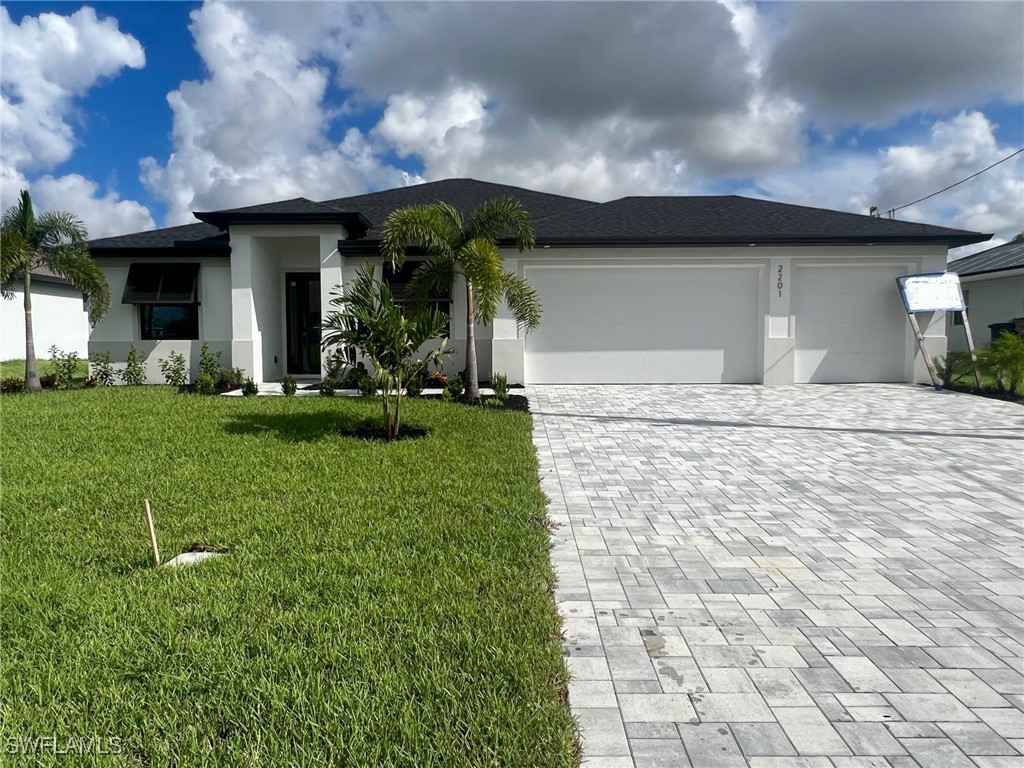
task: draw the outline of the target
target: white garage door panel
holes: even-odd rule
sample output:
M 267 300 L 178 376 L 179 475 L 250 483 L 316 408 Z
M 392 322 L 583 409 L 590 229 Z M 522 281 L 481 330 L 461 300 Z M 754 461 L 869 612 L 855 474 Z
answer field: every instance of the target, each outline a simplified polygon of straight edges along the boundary
M 906 376 L 906 318 L 896 289 L 895 278 L 905 272 L 902 268 L 883 266 L 850 266 L 846 267 L 798 267 L 795 275 L 793 305 L 796 326 L 795 379 L 797 383 L 885 382 L 905 381 Z
M 758 269 L 754 268 L 656 267 L 587 267 L 527 268 L 527 279 L 536 287 L 545 308 L 541 326 L 526 338 L 526 376 L 528 383 L 746 383 L 759 381 Z

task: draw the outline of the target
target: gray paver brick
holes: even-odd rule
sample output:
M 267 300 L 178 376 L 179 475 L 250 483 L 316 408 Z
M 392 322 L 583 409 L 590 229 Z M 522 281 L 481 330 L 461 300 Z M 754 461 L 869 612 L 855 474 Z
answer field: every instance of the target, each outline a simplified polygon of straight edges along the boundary
M 550 497 L 558 600 L 565 616 L 567 663 L 574 677 L 570 699 L 581 720 L 587 768 L 623 768 L 672 760 L 681 735 L 694 766 L 754 768 L 923 768 L 958 764 L 967 754 L 982 768 L 1009 768 L 1019 755 L 973 753 L 1024 747 L 1024 678 L 1019 671 L 1024 650 L 1024 545 L 1019 478 L 1023 423 L 1018 405 L 900 385 L 854 385 L 829 387 L 706 386 L 540 387 L 529 389 L 544 490 Z M 812 711 L 827 743 L 840 728 L 866 739 L 886 729 L 915 755 L 849 755 L 845 743 L 833 741 L 825 754 L 741 754 L 732 736 L 763 727 L 765 734 L 782 732 L 774 723 L 622 723 L 623 698 L 632 715 L 686 712 L 681 701 L 651 697 L 699 695 L 763 695 L 777 718 Z M 726 699 L 709 699 L 712 716 Z M 631 758 L 625 735 L 635 742 Z M 905 717 L 950 718 L 904 721 Z
M 907 754 L 883 723 L 873 722 L 857 722 L 855 723 L 838 723 L 834 726 L 855 755 L 876 756 Z
M 800 755 L 841 755 L 850 753 L 840 736 L 819 709 L 812 707 L 800 707 L 796 708 L 772 708 L 777 720 Z

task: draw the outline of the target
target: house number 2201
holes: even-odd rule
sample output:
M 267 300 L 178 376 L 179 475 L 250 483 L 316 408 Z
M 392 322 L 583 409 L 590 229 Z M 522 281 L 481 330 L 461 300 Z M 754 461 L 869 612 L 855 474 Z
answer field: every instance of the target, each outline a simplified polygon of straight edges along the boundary
M 777 282 L 776 287 L 778 291 L 778 296 L 781 298 L 783 294 L 784 283 L 783 272 L 783 265 L 779 264 L 777 267 Z

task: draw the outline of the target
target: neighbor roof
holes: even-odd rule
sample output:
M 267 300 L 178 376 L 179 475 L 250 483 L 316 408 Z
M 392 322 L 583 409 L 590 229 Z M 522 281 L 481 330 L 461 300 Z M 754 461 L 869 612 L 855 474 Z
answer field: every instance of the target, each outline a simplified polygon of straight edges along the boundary
M 470 179 L 450 179 L 315 203 L 303 198 L 221 211 L 195 213 L 206 222 L 92 241 L 89 246 L 95 255 L 153 255 L 187 249 L 190 256 L 198 252 L 229 254 L 230 249 L 225 229 L 233 222 L 335 221 L 339 215 L 354 238 L 340 242 L 338 247 L 350 253 L 376 251 L 382 224 L 393 210 L 410 205 L 445 201 L 467 216 L 482 202 L 501 195 L 519 199 L 533 217 L 538 246 L 551 246 L 752 244 L 939 243 L 952 247 L 986 241 L 991 235 L 937 226 L 734 196 L 674 197 L 628 197 L 602 203 Z
M 1024 268 L 1024 241 L 1015 241 L 988 249 L 954 261 L 947 265 L 948 270 L 963 276 L 1005 271 L 1015 269 Z

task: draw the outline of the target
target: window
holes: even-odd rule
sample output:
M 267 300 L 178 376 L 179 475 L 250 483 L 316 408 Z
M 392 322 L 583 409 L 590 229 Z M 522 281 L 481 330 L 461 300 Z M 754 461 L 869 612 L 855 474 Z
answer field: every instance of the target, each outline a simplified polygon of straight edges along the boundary
M 196 263 L 171 263 L 167 264 L 135 263 L 130 266 L 122 303 L 137 305 L 140 319 L 140 336 L 142 340 L 188 340 L 199 339 L 199 318 L 197 291 L 200 265 Z
M 141 340 L 194 340 L 199 338 L 198 313 L 198 303 L 177 305 L 163 304 L 138 304 L 141 321 Z
M 422 262 L 416 261 L 406 261 L 398 270 L 394 270 L 389 266 L 385 264 L 383 272 L 385 282 L 389 285 L 396 304 L 402 305 L 406 302 L 408 285 L 412 278 L 413 274 Z M 450 317 L 451 307 L 451 286 L 447 286 L 444 290 L 436 292 L 428 302 L 428 307 L 436 308 Z M 445 326 L 445 335 L 449 333 L 450 323 Z
M 963 326 L 963 315 L 959 312 L 954 312 L 952 319 L 952 324 L 955 326 Z M 965 311 L 967 311 L 969 300 L 969 291 L 966 289 L 962 289 L 963 300 Z

